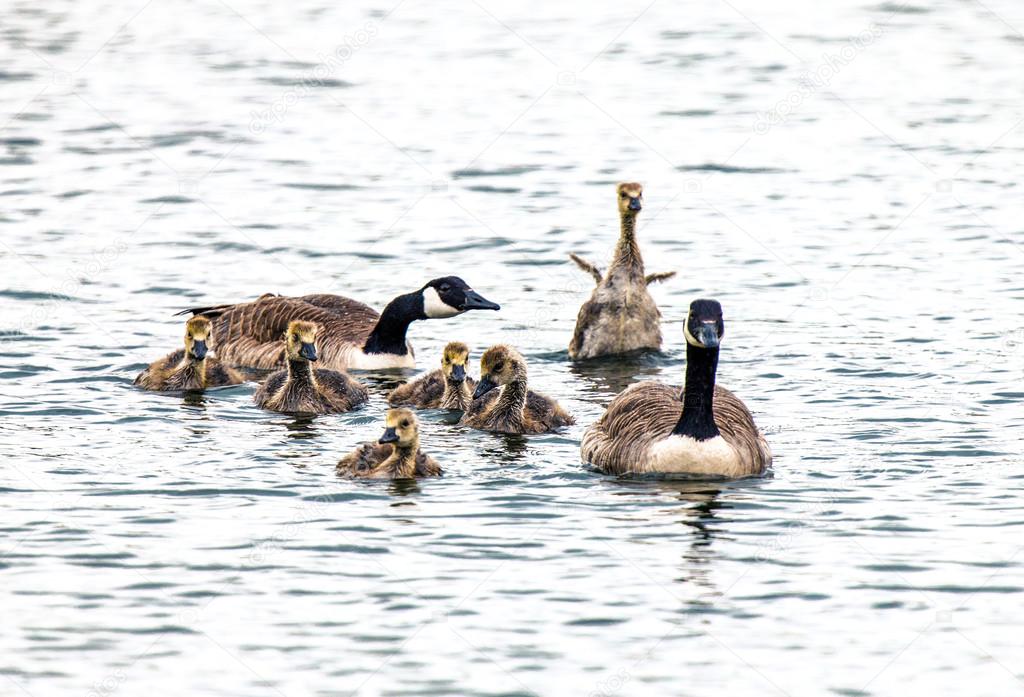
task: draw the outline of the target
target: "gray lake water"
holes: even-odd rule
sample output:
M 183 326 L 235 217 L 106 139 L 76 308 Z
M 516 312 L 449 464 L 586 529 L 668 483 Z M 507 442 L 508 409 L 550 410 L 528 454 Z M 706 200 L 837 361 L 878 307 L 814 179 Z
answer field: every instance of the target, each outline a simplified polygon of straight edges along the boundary
M 1024 230 L 1021 219 L 1023 11 L 1011 0 L 894 3 L 725 0 L 701 3 L 385 2 L 129 2 L 8 0 L 0 17 L 0 414 L 0 695 L 152 695 L 765 695 L 1014 694 L 1024 690 L 1022 522 Z M 364 375 L 375 391 L 369 407 L 351 414 L 302 420 L 255 410 L 252 384 L 187 399 L 136 392 L 130 382 L 144 365 L 180 345 L 180 308 L 278 293 L 339 292 L 379 306 L 447 273 L 460 275 L 503 310 L 413 325 L 420 369 L 433 369 L 446 341 L 515 344 L 528 356 L 532 386 L 560 399 L 580 424 L 556 435 L 517 439 L 465 431 L 440 412 L 424 415 L 424 447 L 447 467 L 444 479 L 404 484 L 341 481 L 332 466 L 345 451 L 379 434 L 384 392 L 401 374 Z M 727 313 L 719 380 L 746 400 L 777 455 L 771 478 L 722 484 L 616 480 L 579 463 L 578 439 L 615 393 L 637 379 L 683 380 L 682 321 L 691 298 L 717 297 Z M 567 362 L 566 345 L 591 281 L 566 261 L 569 251 L 606 262 L 617 232 L 613 184 L 624 179 L 646 184 L 640 236 L 650 271 L 677 270 L 679 277 L 653 290 L 665 316 L 665 354 L 580 367 Z

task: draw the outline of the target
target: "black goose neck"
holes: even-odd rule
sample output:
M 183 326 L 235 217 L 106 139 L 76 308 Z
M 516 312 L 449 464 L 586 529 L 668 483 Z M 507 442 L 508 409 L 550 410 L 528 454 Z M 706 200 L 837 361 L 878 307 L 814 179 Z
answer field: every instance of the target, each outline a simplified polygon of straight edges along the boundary
M 396 297 L 386 306 L 374 328 L 363 347 L 364 353 L 384 353 L 404 356 L 407 352 L 406 334 L 409 326 L 412 322 L 426 318 L 423 306 L 423 298 L 420 291 Z
M 713 404 L 716 374 L 719 355 L 719 349 L 698 347 L 687 343 L 687 355 L 686 378 L 683 394 L 683 412 L 672 434 L 687 436 L 699 441 L 708 440 L 721 435 L 715 422 Z

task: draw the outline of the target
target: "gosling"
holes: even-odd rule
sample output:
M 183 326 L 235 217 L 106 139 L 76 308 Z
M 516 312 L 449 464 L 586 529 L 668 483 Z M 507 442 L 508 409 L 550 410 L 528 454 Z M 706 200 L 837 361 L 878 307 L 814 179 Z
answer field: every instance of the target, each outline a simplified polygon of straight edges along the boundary
M 412 410 L 405 408 L 387 410 L 385 432 L 376 443 L 368 442 L 359 446 L 337 463 L 337 472 L 342 475 L 355 478 L 400 479 L 441 475 L 442 471 L 438 463 L 419 449 L 419 428 L 418 421 Z
M 254 395 L 254 401 L 260 407 L 275 412 L 320 414 L 348 412 L 368 400 L 368 393 L 365 387 L 344 372 L 314 368 L 312 364 L 317 360 L 316 338 L 319 326 L 315 323 L 295 320 L 288 325 L 285 341 L 286 368 L 271 374 Z
M 593 276 L 597 286 L 579 311 L 574 334 L 569 347 L 569 356 L 574 360 L 583 360 L 606 356 L 621 355 L 644 350 L 660 350 L 662 345 L 660 325 L 661 314 L 646 287 L 652 283 L 674 277 L 675 271 L 645 275 L 645 268 L 635 234 L 637 216 L 642 209 L 642 186 L 638 183 L 620 183 L 617 188 L 621 233 L 613 259 L 604 276 L 595 265 L 574 254 L 569 255 L 579 267 Z
M 393 406 L 410 406 L 418 409 L 435 408 L 465 411 L 471 402 L 477 382 L 467 375 L 467 367 L 469 356 L 469 348 L 461 342 L 451 342 L 444 348 L 440 369 L 431 372 L 390 392 L 388 396 L 388 403 Z
M 173 352 L 153 363 L 135 378 L 134 385 L 147 390 L 158 391 L 201 391 L 209 388 L 240 384 L 246 381 L 240 374 L 223 364 L 210 354 L 208 348 L 212 327 L 210 320 L 203 317 L 193 317 L 187 321 L 184 339 L 184 348 Z
M 575 423 L 575 419 L 553 399 L 529 390 L 527 384 L 527 369 L 525 359 L 514 349 L 505 345 L 499 345 L 486 350 L 481 359 L 481 377 L 473 396 L 474 400 L 463 415 L 460 423 L 477 429 L 508 434 L 536 434 L 549 432 Z

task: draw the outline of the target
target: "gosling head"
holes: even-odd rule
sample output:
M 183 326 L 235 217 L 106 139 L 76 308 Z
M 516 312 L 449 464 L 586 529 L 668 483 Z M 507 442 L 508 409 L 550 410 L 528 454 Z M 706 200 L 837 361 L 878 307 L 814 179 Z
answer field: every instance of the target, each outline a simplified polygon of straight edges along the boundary
M 635 216 L 642 208 L 642 200 L 643 188 L 640 183 L 632 182 L 625 182 L 619 184 L 617 188 L 618 204 L 618 208 L 621 215 L 626 215 Z
M 684 329 L 684 334 L 688 344 L 697 348 L 712 349 L 717 349 L 724 334 L 724 325 L 721 305 L 717 301 L 710 299 L 700 299 L 692 301 Z
M 186 355 L 191 359 L 198 361 L 202 361 L 206 358 L 208 351 L 208 342 L 212 329 L 212 324 L 208 318 L 200 316 L 189 318 L 186 324 L 186 330 L 184 339 Z
M 476 399 L 498 387 L 526 377 L 526 364 L 522 356 L 514 349 L 505 345 L 498 345 L 486 350 L 481 359 L 481 378 L 472 398 Z
M 460 384 L 464 382 L 467 376 L 466 369 L 469 357 L 469 349 L 464 343 L 458 342 L 451 342 L 444 349 L 442 360 L 442 371 L 447 381 Z
M 313 362 L 317 360 L 316 337 L 319 328 L 317 324 L 312 322 L 295 320 L 289 323 L 286 335 L 286 352 L 288 360 L 297 361 L 308 361 Z
M 386 416 L 386 428 L 379 440 L 380 445 L 391 443 L 400 448 L 410 448 L 418 443 L 418 421 L 412 410 L 406 408 L 388 409 Z
M 428 319 L 451 317 L 470 310 L 500 310 L 500 306 L 487 300 L 470 288 L 468 284 L 460 278 L 455 276 L 449 276 L 432 280 L 421 289 L 424 316 Z

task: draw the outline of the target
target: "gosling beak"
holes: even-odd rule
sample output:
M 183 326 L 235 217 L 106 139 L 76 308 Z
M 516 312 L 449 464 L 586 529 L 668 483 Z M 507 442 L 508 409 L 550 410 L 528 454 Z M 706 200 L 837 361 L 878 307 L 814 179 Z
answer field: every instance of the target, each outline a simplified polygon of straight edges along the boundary
M 466 370 L 464 365 L 454 364 L 451 371 L 451 379 L 456 382 L 461 383 L 465 381 L 466 375 Z
M 476 310 L 500 310 L 500 305 L 489 301 L 484 298 L 479 294 L 472 290 L 466 290 L 464 293 L 464 299 L 461 305 L 458 309 L 461 311 Z
M 304 358 L 312 362 L 317 361 L 317 352 L 314 344 L 310 343 L 303 343 L 300 348 L 299 355 Z
M 191 352 L 192 356 L 197 360 L 204 360 L 208 352 L 207 344 L 205 340 L 194 340 Z
M 720 344 L 720 338 L 718 335 L 716 326 L 714 322 L 707 322 L 701 324 L 697 329 L 695 338 L 706 348 L 717 348 Z
M 385 430 L 382 436 L 380 437 L 379 442 L 381 444 L 393 443 L 398 442 L 399 439 L 397 434 L 395 428 L 389 427 L 385 429 Z
M 631 196 L 628 208 L 631 211 L 637 212 L 642 210 L 642 206 L 641 202 L 639 198 L 632 198 Z
M 473 399 L 477 399 L 499 386 L 488 376 L 482 376 L 473 395 Z

